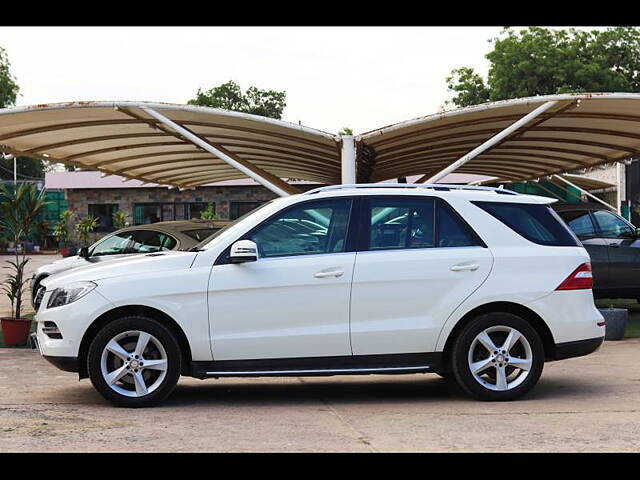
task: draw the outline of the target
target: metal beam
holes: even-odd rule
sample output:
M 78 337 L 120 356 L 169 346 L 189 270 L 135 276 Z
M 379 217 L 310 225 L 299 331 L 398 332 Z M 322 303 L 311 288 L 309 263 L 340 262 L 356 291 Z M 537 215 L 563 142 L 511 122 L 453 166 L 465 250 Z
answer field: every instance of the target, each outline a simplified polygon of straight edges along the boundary
M 356 184 L 356 145 L 354 136 L 347 135 L 341 137 L 342 142 L 341 151 L 341 184 Z
M 577 189 L 583 193 L 587 196 L 608 207 L 612 210 L 617 211 L 615 207 L 611 205 L 597 197 L 586 190 L 578 186 L 561 176 L 553 173 L 552 177 L 557 179 Z
M 141 109 L 151 116 L 165 125 L 190 142 L 214 155 L 216 157 L 224 161 L 234 168 L 240 171 L 280 196 L 287 196 L 298 192 L 298 190 L 285 182 L 281 179 L 257 167 L 235 155 L 220 146 L 214 146 L 199 137 L 192 132 L 151 108 L 142 106 Z
M 530 122 L 550 108 L 556 105 L 559 101 L 548 101 L 538 107 L 508 127 L 450 165 L 428 179 L 427 183 L 436 183 L 436 182 L 488 149 L 502 141 L 502 140 Z

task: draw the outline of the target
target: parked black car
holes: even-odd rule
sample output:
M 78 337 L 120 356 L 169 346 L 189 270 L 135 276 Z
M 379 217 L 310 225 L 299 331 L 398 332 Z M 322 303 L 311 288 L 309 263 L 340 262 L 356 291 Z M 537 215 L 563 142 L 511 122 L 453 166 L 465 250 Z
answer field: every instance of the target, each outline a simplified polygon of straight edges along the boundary
M 636 298 L 640 300 L 640 238 L 638 234 L 638 229 L 624 218 L 600 204 L 594 203 L 560 203 L 551 205 L 579 238 L 590 255 L 594 280 L 594 297 L 599 298 Z

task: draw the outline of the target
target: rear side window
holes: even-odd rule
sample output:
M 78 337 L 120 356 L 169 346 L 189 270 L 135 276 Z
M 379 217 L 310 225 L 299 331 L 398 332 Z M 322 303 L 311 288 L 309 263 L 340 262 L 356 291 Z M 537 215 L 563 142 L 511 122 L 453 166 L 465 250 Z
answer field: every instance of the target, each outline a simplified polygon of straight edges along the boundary
M 445 202 L 434 198 L 406 197 L 382 197 L 369 200 L 368 209 L 369 228 L 368 235 L 368 250 L 406 249 L 419 248 L 484 246 L 466 224 Z
M 476 201 L 472 204 L 474 204 L 493 216 L 526 239 L 537 244 L 549 246 L 579 246 L 578 241 L 553 210 L 548 205 Z
M 591 237 L 596 236 L 595 228 L 588 211 L 564 211 L 562 212 L 558 212 L 559 216 L 563 219 L 574 232 L 574 233 L 580 237 Z

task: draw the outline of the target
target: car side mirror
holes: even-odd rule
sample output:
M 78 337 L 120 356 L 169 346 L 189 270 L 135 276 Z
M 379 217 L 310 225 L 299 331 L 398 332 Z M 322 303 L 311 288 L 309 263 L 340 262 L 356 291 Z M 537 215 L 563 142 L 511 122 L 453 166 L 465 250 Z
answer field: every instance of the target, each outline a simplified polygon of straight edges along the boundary
M 248 240 L 241 240 L 234 243 L 231 247 L 229 258 L 230 263 L 236 264 L 250 262 L 254 262 L 258 260 L 258 248 L 255 242 Z
M 89 248 L 87 247 L 81 247 L 77 255 L 83 258 L 88 259 L 90 255 L 89 252 Z

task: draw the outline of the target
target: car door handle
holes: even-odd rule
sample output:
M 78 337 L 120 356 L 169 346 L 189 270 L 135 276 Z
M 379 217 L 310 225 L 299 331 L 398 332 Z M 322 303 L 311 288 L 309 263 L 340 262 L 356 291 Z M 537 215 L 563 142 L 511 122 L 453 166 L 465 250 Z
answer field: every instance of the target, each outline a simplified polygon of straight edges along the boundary
M 450 268 L 451 271 L 467 271 L 465 270 L 473 271 L 477 270 L 479 268 L 479 264 L 475 263 L 468 263 L 464 264 L 459 264 L 455 265 Z
M 338 277 L 341 277 L 344 273 L 344 271 L 340 270 L 332 270 L 328 271 L 321 271 L 314 274 L 314 277 L 317 278 Z

